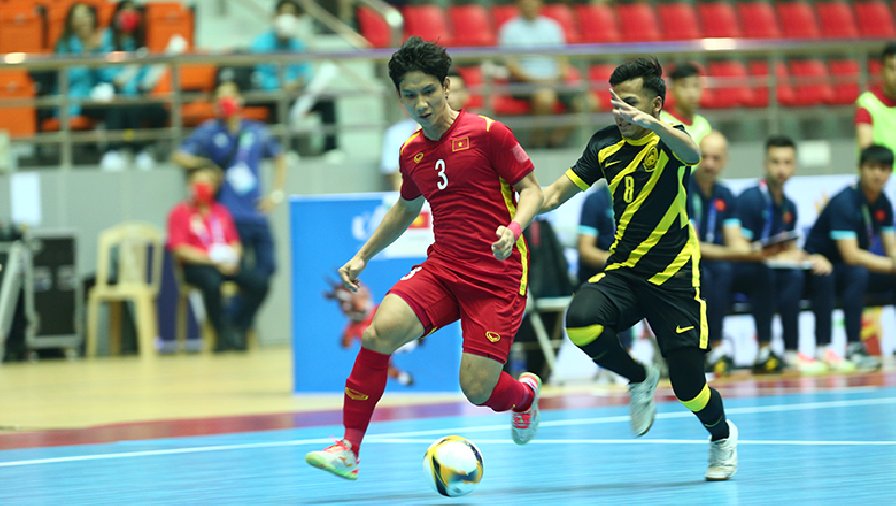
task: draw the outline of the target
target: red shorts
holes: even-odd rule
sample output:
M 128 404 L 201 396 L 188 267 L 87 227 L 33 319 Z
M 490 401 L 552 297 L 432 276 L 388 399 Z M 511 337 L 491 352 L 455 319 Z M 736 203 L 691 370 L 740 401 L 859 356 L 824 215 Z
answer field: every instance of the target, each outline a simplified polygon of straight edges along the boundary
M 430 261 L 416 266 L 395 284 L 389 292 L 402 298 L 411 308 L 424 327 L 424 335 L 460 319 L 463 343 L 462 348 L 465 353 L 491 358 L 502 364 L 506 362 L 514 337 L 520 326 L 526 307 L 526 296 L 513 291 L 501 291 L 486 289 L 459 278 L 453 271 Z

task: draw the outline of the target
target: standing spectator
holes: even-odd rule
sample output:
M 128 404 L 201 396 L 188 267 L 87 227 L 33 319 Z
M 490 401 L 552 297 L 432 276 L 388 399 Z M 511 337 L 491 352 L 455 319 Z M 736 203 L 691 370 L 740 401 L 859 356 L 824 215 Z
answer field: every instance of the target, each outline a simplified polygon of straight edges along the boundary
M 855 118 L 857 143 L 860 150 L 872 144 L 880 144 L 896 152 L 896 42 L 892 42 L 885 45 L 881 58 L 882 67 L 881 72 L 882 86 L 876 86 L 861 94 L 856 101 L 856 109 Z
M 532 113 L 537 116 L 547 116 L 553 114 L 558 103 L 563 105 L 567 111 L 580 111 L 584 108 L 593 109 L 590 93 L 581 98 L 570 92 L 558 92 L 556 88 L 568 82 L 570 68 L 566 59 L 550 56 L 523 56 L 507 58 L 506 64 L 511 83 L 527 84 L 535 88 L 531 91 L 514 93 L 514 95 L 531 102 Z M 517 0 L 520 15 L 510 20 L 499 29 L 499 46 L 507 48 L 555 48 L 565 46 L 566 42 L 562 28 L 556 21 L 540 14 L 542 0 Z M 530 146 L 535 148 L 563 146 L 569 138 L 570 128 L 548 128 L 537 125 L 532 131 Z
M 205 122 L 196 129 L 173 156 L 173 161 L 188 170 L 212 164 L 222 169 L 223 181 L 219 191 L 219 200 L 232 213 L 244 253 L 241 268 L 264 285 L 263 296 L 251 299 L 238 295 L 234 300 L 232 311 L 234 322 L 245 324 L 235 328 L 239 339 L 244 339 L 250 323 L 267 293 L 271 279 L 276 269 L 273 236 L 267 214 L 283 200 L 286 163 L 280 146 L 264 124 L 242 118 L 243 99 L 235 83 L 224 81 L 216 89 L 216 106 L 219 117 Z M 274 188 L 267 196 L 263 196 L 261 185 L 261 162 L 263 158 L 274 158 Z
M 272 29 L 260 35 L 251 43 L 250 51 L 257 53 L 286 52 L 299 53 L 306 51 L 306 43 L 299 36 L 299 29 L 303 15 L 303 10 L 297 0 L 278 0 L 275 5 Z M 284 92 L 291 95 L 301 93 L 311 81 L 313 76 L 312 64 L 307 61 L 300 63 L 286 65 L 283 71 L 283 82 L 280 78 L 280 70 L 276 64 L 263 63 L 256 66 L 253 77 L 254 87 L 266 92 Z M 331 128 L 336 124 L 336 113 L 335 104 L 332 99 L 318 99 L 310 109 L 319 113 L 323 124 Z M 338 148 L 335 132 L 325 134 L 323 150 L 327 152 Z M 276 102 L 268 105 L 276 124 L 287 120 L 279 117 Z
M 769 264 L 782 263 L 808 262 L 814 274 L 827 276 L 831 271 L 830 261 L 818 254 L 808 255 L 798 247 L 795 230 L 797 215 L 795 203 L 784 194 L 784 185 L 796 172 L 796 145 L 789 137 L 777 135 L 766 139 L 765 176 L 754 186 L 745 190 L 737 199 L 737 212 L 744 236 L 749 240 L 766 247 L 767 262 L 754 264 L 739 264 L 735 266 L 735 291 L 745 293 L 749 296 L 756 327 L 759 348 L 752 370 L 757 373 L 773 373 L 783 370 L 784 361 L 771 350 L 772 319 L 776 309 L 781 316 L 785 352 L 792 360 L 797 358 L 799 331 L 798 321 L 804 274 L 799 269 L 774 267 Z
M 699 145 L 702 139 L 712 131 L 712 127 L 707 119 L 696 112 L 703 93 L 703 85 L 699 67 L 695 63 L 688 62 L 677 65 L 669 74 L 669 90 L 671 97 L 671 108 L 663 109 L 660 119 L 671 124 L 682 124 L 695 142 Z
M 185 283 L 201 289 L 205 312 L 216 334 L 215 351 L 245 350 L 245 342 L 234 335 L 234 328 L 248 327 L 254 315 L 246 312 L 236 315 L 226 314 L 223 305 L 221 287 L 224 281 L 234 281 L 250 306 L 259 307 L 267 288 L 262 280 L 242 270 L 240 263 L 241 251 L 239 239 L 231 214 L 225 207 L 213 199 L 219 185 L 220 174 L 211 167 L 192 171 L 189 178 L 189 199 L 176 205 L 169 214 L 167 225 L 167 246 L 179 264 Z
M 125 52 L 132 56 L 146 54 L 145 39 L 146 30 L 144 17 L 133 0 L 121 0 L 116 6 L 111 25 L 104 35 L 108 39 L 107 44 L 112 50 Z M 124 130 L 129 133 L 144 126 L 161 129 L 168 121 L 168 112 L 161 103 L 144 100 L 144 102 L 111 107 L 107 115 L 106 125 L 109 130 Z M 103 79 L 113 84 L 116 95 L 133 98 L 147 95 L 155 87 L 157 80 L 152 78 L 149 65 L 125 65 L 104 69 L 105 75 Z M 125 167 L 125 159 L 120 150 L 128 149 L 136 153 L 134 161 L 138 169 L 145 170 L 151 169 L 155 162 L 148 148 L 152 143 L 147 141 L 126 140 L 111 142 L 108 150 L 100 163 L 105 170 L 120 170 Z
M 815 313 L 816 329 L 817 358 L 837 370 L 850 370 L 856 367 L 863 370 L 872 370 L 880 367 L 879 361 L 869 356 L 861 338 L 862 312 L 866 295 L 870 293 L 883 294 L 892 304 L 896 282 L 896 237 L 893 226 L 893 206 L 883 191 L 893 169 L 894 153 L 885 146 L 873 144 L 861 150 L 859 162 L 859 177 L 856 185 L 846 187 L 834 196 L 822 211 L 809 233 L 806 244 L 807 251 L 825 256 L 833 265 L 833 276 L 810 278 L 812 307 Z M 837 294 L 842 298 L 847 339 L 846 360 L 840 357 L 831 349 L 832 315 Z
M 380 169 L 384 177 L 384 188 L 391 191 L 400 191 L 401 177 L 399 170 L 397 153 L 408 139 L 420 126 L 415 121 L 407 115 L 404 119 L 392 125 L 385 131 L 382 145 Z M 469 94 L 466 88 L 465 82 L 457 71 L 453 70 L 448 73 L 449 85 L 447 89 L 449 106 L 455 110 L 465 109 L 469 99 Z

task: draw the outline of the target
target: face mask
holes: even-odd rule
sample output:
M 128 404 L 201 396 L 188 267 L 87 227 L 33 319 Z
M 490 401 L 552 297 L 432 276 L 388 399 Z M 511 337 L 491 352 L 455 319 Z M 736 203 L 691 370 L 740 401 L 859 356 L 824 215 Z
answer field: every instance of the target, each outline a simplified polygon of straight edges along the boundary
M 196 204 L 203 205 L 208 205 L 212 203 L 214 199 L 214 190 L 211 184 L 204 182 L 197 182 L 192 184 L 191 189 L 193 200 Z
M 224 119 L 230 118 L 236 115 L 239 111 L 239 105 L 237 101 L 234 97 L 229 96 L 225 96 L 218 99 L 217 105 L 219 113 Z
M 284 38 L 295 36 L 298 23 L 298 19 L 294 16 L 289 14 L 284 14 L 282 15 L 278 15 L 274 20 L 274 30 L 277 35 Z
M 140 14 L 135 11 L 124 10 L 118 14 L 117 21 L 118 28 L 125 33 L 132 33 L 138 26 L 140 22 Z

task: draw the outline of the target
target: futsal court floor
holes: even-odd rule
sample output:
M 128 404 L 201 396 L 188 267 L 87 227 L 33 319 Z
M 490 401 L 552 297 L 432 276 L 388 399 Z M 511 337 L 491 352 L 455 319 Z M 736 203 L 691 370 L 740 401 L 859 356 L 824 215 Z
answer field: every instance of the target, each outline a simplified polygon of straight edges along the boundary
M 133 359 L 2 365 L 0 375 L 0 505 L 187 504 L 454 505 L 697 504 L 831 504 L 896 505 L 896 375 L 891 365 L 883 372 L 845 375 L 752 377 L 745 374 L 714 382 L 725 398 L 727 415 L 740 427 L 739 472 L 730 482 L 704 482 L 708 440 L 697 419 L 675 400 L 667 382 L 660 383 L 657 418 L 649 434 L 637 440 L 629 434 L 626 390 L 618 386 L 546 387 L 538 437 L 525 447 L 511 443 L 509 415 L 469 405 L 457 395 L 424 396 L 386 395 L 363 444 L 359 480 L 345 481 L 306 465 L 303 455 L 341 436 L 340 396 L 291 396 L 289 350 L 263 350 L 240 356 L 191 356 L 164 358 L 149 364 Z M 422 454 L 431 441 L 450 434 L 460 434 L 479 445 L 484 459 L 484 479 L 472 494 L 458 498 L 442 498 L 425 482 Z

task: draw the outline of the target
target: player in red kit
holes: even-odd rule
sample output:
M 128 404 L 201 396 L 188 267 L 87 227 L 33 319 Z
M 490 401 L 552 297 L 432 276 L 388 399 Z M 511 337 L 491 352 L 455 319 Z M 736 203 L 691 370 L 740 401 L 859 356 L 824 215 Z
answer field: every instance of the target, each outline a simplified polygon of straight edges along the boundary
M 538 423 L 538 396 L 542 381 L 533 373 L 523 373 L 518 381 L 502 370 L 525 310 L 527 291 L 528 249 L 521 235 L 542 204 L 542 192 L 534 174 L 534 166 L 508 127 L 491 119 L 453 109 L 448 105 L 450 57 L 441 46 L 411 36 L 389 61 L 389 75 L 408 114 L 421 126 L 400 148 L 401 196 L 360 251 L 338 270 L 344 284 L 355 291 L 359 276 L 371 258 L 398 238 L 418 215 L 426 199 L 433 213 L 435 242 L 428 248 L 427 259 L 398 281 L 387 294 L 362 337 L 362 345 L 346 384 L 343 410 L 344 438 L 324 450 L 308 452 L 306 462 L 346 479 L 358 479 L 358 451 L 377 402 L 385 389 L 390 355 L 402 345 L 460 319 L 463 339 L 459 386 L 469 401 L 499 411 L 512 410 L 512 437 L 517 444 L 525 444 L 534 436 Z

